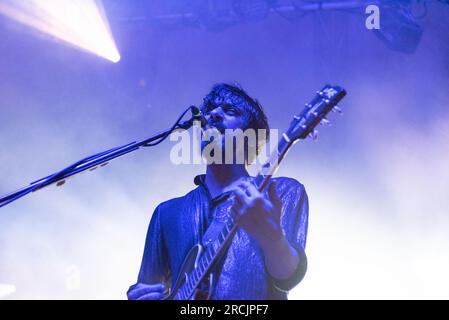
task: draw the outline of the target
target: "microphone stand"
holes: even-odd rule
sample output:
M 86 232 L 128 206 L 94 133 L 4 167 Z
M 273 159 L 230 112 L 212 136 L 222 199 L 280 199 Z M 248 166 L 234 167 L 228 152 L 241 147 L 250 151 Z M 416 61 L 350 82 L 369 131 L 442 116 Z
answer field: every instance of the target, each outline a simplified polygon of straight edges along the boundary
M 107 165 L 109 161 L 116 158 L 137 150 L 141 147 L 155 146 L 164 140 L 173 132 L 180 129 L 185 130 L 189 129 L 193 124 L 195 120 L 202 121 L 202 116 L 200 110 L 194 106 L 187 108 L 171 128 L 158 133 L 142 141 L 132 142 L 85 158 L 56 173 L 33 182 L 29 185 L 4 196 L 0 197 L 0 208 L 22 197 L 31 192 L 33 192 L 55 183 L 57 186 L 61 186 L 65 183 L 65 179 L 69 177 L 87 170 L 93 171 L 99 167 Z M 192 117 L 188 120 L 181 122 L 181 120 L 189 110 L 192 112 Z

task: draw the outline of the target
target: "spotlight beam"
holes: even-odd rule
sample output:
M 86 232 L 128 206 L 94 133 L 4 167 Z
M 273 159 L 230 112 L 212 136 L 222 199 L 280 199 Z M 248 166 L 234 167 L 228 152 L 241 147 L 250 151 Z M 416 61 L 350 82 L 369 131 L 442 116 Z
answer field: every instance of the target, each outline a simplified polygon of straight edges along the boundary
M 38 30 L 55 38 L 63 41 L 85 51 L 91 52 L 114 63 L 120 61 L 120 56 L 111 33 L 108 22 L 101 1 L 89 0 L 29 0 L 25 1 L 15 0 L 4 0 L 0 2 L 0 13 L 18 22 Z

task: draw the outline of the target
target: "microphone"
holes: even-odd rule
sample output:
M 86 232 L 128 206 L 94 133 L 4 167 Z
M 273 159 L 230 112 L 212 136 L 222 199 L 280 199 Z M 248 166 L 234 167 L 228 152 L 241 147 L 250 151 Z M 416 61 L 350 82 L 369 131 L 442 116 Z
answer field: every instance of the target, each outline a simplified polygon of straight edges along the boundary
M 211 129 L 211 128 L 207 120 L 199 108 L 195 106 L 191 106 L 192 113 L 194 121 L 195 120 L 199 120 L 201 123 L 201 130 L 204 131 Z

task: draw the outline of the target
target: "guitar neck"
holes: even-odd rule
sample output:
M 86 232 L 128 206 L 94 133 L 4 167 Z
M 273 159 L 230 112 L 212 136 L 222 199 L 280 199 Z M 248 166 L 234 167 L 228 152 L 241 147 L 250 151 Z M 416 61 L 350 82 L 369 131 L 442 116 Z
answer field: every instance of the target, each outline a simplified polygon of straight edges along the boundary
M 294 142 L 289 138 L 288 133 L 284 133 L 278 142 L 276 149 L 272 152 L 269 159 L 262 167 L 258 174 L 255 178 L 254 182 L 259 191 L 263 191 L 266 186 L 271 178 L 276 172 L 278 168 L 280 163 L 283 159 L 293 144 Z

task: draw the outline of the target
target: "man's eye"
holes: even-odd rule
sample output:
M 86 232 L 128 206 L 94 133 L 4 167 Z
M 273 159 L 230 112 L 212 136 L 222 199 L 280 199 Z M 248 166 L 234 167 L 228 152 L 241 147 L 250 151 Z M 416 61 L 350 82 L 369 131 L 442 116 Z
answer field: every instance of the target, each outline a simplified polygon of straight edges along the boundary
M 239 113 L 237 109 L 230 107 L 228 108 L 227 109 L 226 107 L 225 112 L 229 114 L 238 115 Z

